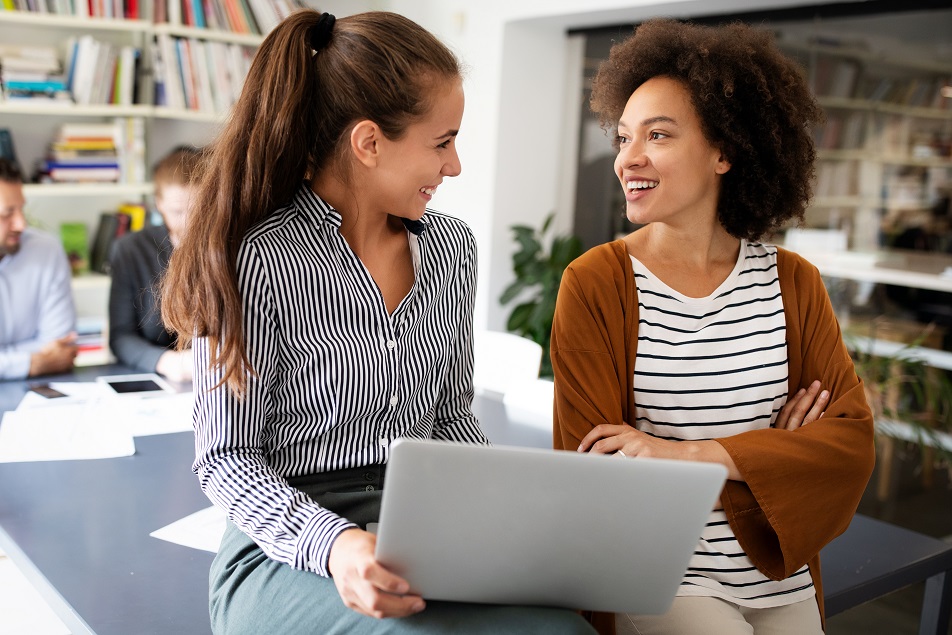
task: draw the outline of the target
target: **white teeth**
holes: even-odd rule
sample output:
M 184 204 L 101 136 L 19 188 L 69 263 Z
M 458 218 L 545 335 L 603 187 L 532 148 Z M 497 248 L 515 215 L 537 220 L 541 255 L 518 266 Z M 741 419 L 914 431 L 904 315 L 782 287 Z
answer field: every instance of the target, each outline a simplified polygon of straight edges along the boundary
M 420 191 L 430 196 L 434 195 L 436 188 L 421 188 Z
M 657 186 L 660 183 L 656 181 L 647 181 L 639 180 L 637 181 L 631 181 L 627 182 L 627 186 L 629 191 L 639 189 L 651 189 Z

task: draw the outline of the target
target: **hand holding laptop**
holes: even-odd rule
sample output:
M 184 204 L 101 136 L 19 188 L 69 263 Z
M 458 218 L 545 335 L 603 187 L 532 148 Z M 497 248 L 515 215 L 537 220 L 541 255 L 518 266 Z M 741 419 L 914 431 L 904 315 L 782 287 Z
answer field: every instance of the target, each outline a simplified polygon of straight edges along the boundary
M 405 617 L 421 611 L 425 608 L 425 601 L 418 595 L 407 595 L 410 589 L 409 582 L 385 569 L 375 558 L 376 537 L 371 533 L 358 529 L 351 529 L 344 532 L 336 539 L 330 553 L 329 568 L 341 599 L 348 608 L 375 618 Z

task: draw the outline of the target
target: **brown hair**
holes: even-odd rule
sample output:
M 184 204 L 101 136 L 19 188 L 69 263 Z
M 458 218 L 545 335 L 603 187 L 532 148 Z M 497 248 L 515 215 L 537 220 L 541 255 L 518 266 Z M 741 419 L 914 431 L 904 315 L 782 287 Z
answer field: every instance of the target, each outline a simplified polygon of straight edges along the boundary
M 311 49 L 310 36 L 322 13 L 302 9 L 282 21 L 266 38 L 257 52 L 232 115 L 209 151 L 196 196 L 195 209 L 201 209 L 202 223 L 193 223 L 173 255 L 163 283 L 162 319 L 178 335 L 182 347 L 194 337 L 208 337 L 212 366 L 223 369 L 223 380 L 236 395 L 243 395 L 247 372 L 254 372 L 244 348 L 242 304 L 237 282 L 236 263 L 239 246 L 247 232 L 277 209 L 290 203 L 304 179 L 327 169 L 336 169 L 344 182 L 348 182 L 349 163 L 344 159 L 351 126 L 362 120 L 374 121 L 388 138 L 399 139 L 410 124 L 424 116 L 430 107 L 425 95 L 436 80 L 461 76 L 459 63 L 453 54 L 429 32 L 405 17 L 388 12 L 369 12 L 337 19 L 326 45 L 316 52 Z
M 706 138 L 728 158 L 732 167 L 723 177 L 718 208 L 719 221 L 732 236 L 754 240 L 794 218 L 801 220 L 812 193 L 815 155 L 811 126 L 823 120 L 823 113 L 810 92 L 801 68 L 777 49 L 769 32 L 737 23 L 720 27 L 709 27 L 658 18 L 641 24 L 630 38 L 612 47 L 609 58 L 601 64 L 593 82 L 591 108 L 606 129 L 614 129 L 632 93 L 647 80 L 661 75 L 679 80 L 689 92 Z
M 0 181 L 12 184 L 23 184 L 23 175 L 18 164 L 13 161 L 6 158 L 0 157 Z
M 156 163 L 153 172 L 153 179 L 156 197 L 161 196 L 162 189 L 167 185 L 174 185 L 187 186 L 198 182 L 200 174 L 201 150 L 193 146 L 183 145 L 174 148 Z

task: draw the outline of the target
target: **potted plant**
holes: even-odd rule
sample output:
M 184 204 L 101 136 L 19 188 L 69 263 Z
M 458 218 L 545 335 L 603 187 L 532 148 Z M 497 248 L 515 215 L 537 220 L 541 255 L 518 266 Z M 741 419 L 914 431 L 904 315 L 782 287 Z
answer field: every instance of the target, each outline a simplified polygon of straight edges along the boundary
M 539 230 L 523 225 L 515 225 L 510 228 L 518 247 L 511 258 L 515 279 L 504 291 L 500 297 L 500 304 L 505 305 L 516 300 L 522 300 L 512 309 L 507 322 L 507 329 L 540 344 L 544 350 L 540 371 L 540 377 L 552 377 L 552 371 L 549 353 L 549 344 L 557 294 L 563 273 L 568 264 L 582 253 L 581 240 L 573 235 L 556 235 L 547 237 L 555 214 L 549 214 Z
M 924 480 L 929 482 L 934 467 L 944 464 L 952 466 L 952 447 L 949 435 L 952 431 L 952 384 L 946 371 L 930 365 L 917 351 L 932 329 L 928 327 L 911 342 L 892 352 L 874 349 L 880 331 L 889 332 L 889 321 L 883 318 L 871 320 L 869 334 L 864 334 L 862 339 L 849 332 L 844 336 L 852 353 L 857 374 L 863 379 L 865 392 L 876 422 L 879 474 L 877 496 L 883 502 L 891 496 L 893 461 L 897 438 L 915 442 L 919 448 L 919 461 Z

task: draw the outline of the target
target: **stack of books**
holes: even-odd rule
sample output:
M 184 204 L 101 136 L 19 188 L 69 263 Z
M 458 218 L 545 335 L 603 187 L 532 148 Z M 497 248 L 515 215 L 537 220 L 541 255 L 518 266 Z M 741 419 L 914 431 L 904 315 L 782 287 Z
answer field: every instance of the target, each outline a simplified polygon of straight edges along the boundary
M 60 126 L 46 158 L 38 166 L 39 180 L 43 182 L 63 183 L 94 182 L 118 182 L 121 177 L 117 126 L 113 123 L 67 123 Z
M 51 183 L 141 183 L 145 182 L 144 135 L 144 122 L 139 118 L 118 118 L 111 122 L 99 123 L 65 123 L 60 125 L 47 153 L 47 157 L 38 162 L 36 181 Z
M 55 102 L 70 103 L 70 97 L 60 61 L 54 47 L 0 44 L 0 84 L 4 98 L 8 100 L 41 100 L 45 102 Z

